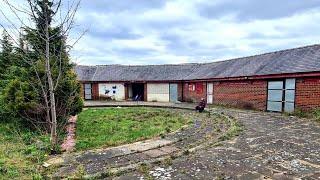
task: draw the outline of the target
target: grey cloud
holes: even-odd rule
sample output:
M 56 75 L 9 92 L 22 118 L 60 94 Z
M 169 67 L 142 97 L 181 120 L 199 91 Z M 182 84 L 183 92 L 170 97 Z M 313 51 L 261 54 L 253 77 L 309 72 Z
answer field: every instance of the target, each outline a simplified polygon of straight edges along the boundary
M 195 23 L 190 20 L 184 19 L 177 19 L 171 18 L 173 19 L 152 19 L 146 20 L 140 23 L 143 25 L 143 26 L 154 29 L 158 29 L 160 28 L 164 30 L 165 31 L 169 31 L 171 27 L 172 28 L 184 28 L 193 23 Z
M 98 38 L 101 40 L 125 39 L 137 39 L 142 37 L 143 36 L 133 32 L 133 28 L 131 24 L 127 23 L 127 19 L 128 20 L 134 21 L 129 16 L 126 20 L 122 19 L 124 15 L 118 16 L 114 16 L 100 17 L 91 13 L 87 15 L 86 14 L 85 18 L 78 18 L 77 22 L 76 23 L 86 27 L 88 31 L 87 35 L 92 36 L 90 37 Z M 109 25 L 105 26 L 105 23 Z
M 231 57 L 239 57 L 293 47 L 310 43 L 313 38 L 320 35 L 317 31 L 319 25 L 312 21 L 312 14 L 305 16 L 310 19 L 306 26 L 299 27 L 300 20 L 295 27 L 293 22 L 289 25 L 276 23 L 279 18 L 291 16 L 298 13 L 304 13 L 310 9 L 320 8 L 320 0 L 270 0 L 266 1 L 250 0 L 225 0 L 217 5 L 210 4 L 212 1 L 205 1 L 201 4 L 198 4 L 194 1 L 187 2 L 193 4 L 200 16 L 193 16 L 194 12 L 183 12 L 185 16 L 161 17 L 145 17 L 145 12 L 150 10 L 159 9 L 156 14 L 161 14 L 161 10 L 167 1 L 160 0 L 83 0 L 81 14 L 81 25 L 89 25 L 89 31 L 87 37 L 92 44 L 87 45 L 93 51 L 81 54 L 86 64 L 155 64 L 170 63 L 170 60 L 164 58 L 174 59 L 176 57 L 185 58 L 189 62 L 196 62 L 213 61 L 217 59 L 223 59 Z M 216 20 L 214 25 L 225 24 L 218 18 L 231 14 L 236 16 L 233 25 L 247 28 L 252 26 L 243 22 L 254 20 L 261 20 L 270 19 L 274 20 L 266 23 L 272 27 L 279 33 L 269 34 L 265 33 L 262 28 L 248 29 L 248 36 L 234 39 L 234 41 L 227 36 L 225 42 L 223 37 L 215 34 L 211 37 L 205 39 L 204 34 L 197 34 L 203 31 L 210 31 L 215 28 L 210 29 L 206 23 L 212 23 L 212 19 Z M 119 47 L 116 40 L 128 40 L 143 39 L 150 40 L 150 44 L 165 46 L 165 50 L 158 50 L 147 47 L 141 47 L 141 45 L 134 47 L 123 45 L 125 47 Z M 86 43 L 82 43 L 83 48 L 86 49 Z M 115 42 L 116 47 L 110 43 Z M 196 35 L 200 35 L 198 39 Z
M 187 39 L 180 36 L 176 34 L 170 33 L 167 32 L 160 36 L 160 38 L 166 42 L 166 47 L 168 51 L 168 52 L 173 53 L 177 55 L 191 55 L 193 50 L 195 49 L 199 49 L 199 43 L 197 42 L 189 42 Z
M 115 48 L 113 49 L 113 53 L 114 53 L 118 54 L 122 56 L 135 57 L 143 57 L 151 55 L 155 53 L 156 51 L 152 49 L 145 47 L 147 48 L 131 48 L 125 47 L 127 48 Z
M 143 36 L 134 33 L 129 29 L 124 27 L 120 27 L 108 28 L 102 29 L 94 27 L 95 28 L 90 28 L 89 32 L 88 32 L 90 36 L 92 36 L 101 40 L 105 40 L 122 39 L 137 39 L 142 37 Z
M 204 3 L 198 4 L 199 14 L 205 17 L 210 18 L 219 18 L 226 15 L 231 14 L 236 15 L 236 21 L 248 21 L 258 19 L 274 19 L 278 18 L 291 16 L 291 15 L 305 11 L 309 9 L 320 7 L 320 0 L 279 0 L 277 1 L 265 0 L 259 1 L 261 0 L 226 0 L 221 3 L 215 5 L 210 3 L 206 4 Z
M 164 0 L 84 0 L 81 5 L 81 9 L 85 11 L 93 11 L 97 12 L 97 11 L 105 13 L 115 12 L 130 11 L 142 11 L 144 10 L 156 8 L 160 8 L 165 5 L 166 1 Z
M 217 54 L 221 55 L 223 54 L 219 52 L 223 52 L 234 48 L 234 46 L 232 45 L 228 45 L 218 43 L 214 45 L 210 46 L 204 46 L 198 41 L 188 41 L 188 39 L 184 37 L 182 37 L 177 34 L 169 33 L 164 33 L 160 38 L 165 41 L 167 42 L 167 48 L 168 52 L 178 55 L 183 56 L 185 55 L 190 56 L 216 56 Z

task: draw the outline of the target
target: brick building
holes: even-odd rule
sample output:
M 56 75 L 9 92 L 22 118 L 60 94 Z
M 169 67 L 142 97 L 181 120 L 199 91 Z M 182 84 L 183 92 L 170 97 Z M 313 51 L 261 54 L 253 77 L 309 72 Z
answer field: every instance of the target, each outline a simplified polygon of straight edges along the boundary
M 320 45 L 314 45 L 303 47 L 285 50 L 253 56 L 217 62 L 209 63 L 169 65 L 156 65 L 134 66 L 115 65 L 97 66 L 76 66 L 75 70 L 78 76 L 79 81 L 83 84 L 83 97 L 87 100 L 105 100 L 112 99 L 121 101 L 137 99 L 142 101 L 183 102 L 198 102 L 201 98 L 205 98 L 209 104 L 217 104 L 236 107 L 266 111 L 285 112 L 291 112 L 298 109 L 305 110 L 320 108 Z

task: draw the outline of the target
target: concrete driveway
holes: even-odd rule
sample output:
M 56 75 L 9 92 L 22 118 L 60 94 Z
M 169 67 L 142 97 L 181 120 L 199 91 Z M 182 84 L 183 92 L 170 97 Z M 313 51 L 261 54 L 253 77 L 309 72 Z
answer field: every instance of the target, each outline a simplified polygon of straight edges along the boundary
M 229 110 L 218 109 L 214 110 L 234 117 L 240 121 L 245 127 L 244 133 L 232 140 L 224 142 L 219 146 L 211 147 L 206 148 L 191 154 L 174 159 L 171 164 L 163 165 L 154 165 L 145 172 L 137 171 L 117 177 L 116 179 L 145 179 L 149 178 L 158 179 L 320 179 L 320 123 L 293 117 L 289 117 L 278 114 L 237 110 Z

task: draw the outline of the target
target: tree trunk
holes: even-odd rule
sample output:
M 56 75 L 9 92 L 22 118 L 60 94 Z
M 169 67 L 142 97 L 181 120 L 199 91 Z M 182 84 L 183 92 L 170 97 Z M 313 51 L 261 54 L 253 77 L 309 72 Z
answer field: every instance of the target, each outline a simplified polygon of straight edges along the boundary
M 50 61 L 50 45 L 49 26 L 48 17 L 46 17 L 45 33 L 46 49 L 45 55 L 46 67 L 46 73 L 48 81 L 49 92 L 50 100 L 51 122 L 51 149 L 54 154 L 56 152 L 57 144 L 57 119 L 56 112 L 55 97 L 53 81 L 51 72 Z

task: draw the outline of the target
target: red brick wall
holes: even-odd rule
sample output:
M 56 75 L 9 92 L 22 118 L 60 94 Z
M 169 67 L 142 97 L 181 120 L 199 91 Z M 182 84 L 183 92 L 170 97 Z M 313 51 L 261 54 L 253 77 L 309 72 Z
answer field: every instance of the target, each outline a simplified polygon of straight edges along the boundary
M 195 83 L 184 83 L 183 88 L 183 100 L 187 102 L 200 102 L 202 97 L 206 99 L 206 88 L 207 90 L 206 83 L 204 82 L 199 82 Z M 195 89 L 194 91 L 190 91 L 189 86 L 190 85 L 195 85 Z
M 262 110 L 262 111 L 266 110 L 267 88 L 267 81 L 259 80 L 246 80 L 244 81 L 238 81 L 214 82 L 213 99 L 213 103 L 223 105 L 237 107 L 241 108 L 250 109 Z
M 320 108 L 320 77 L 316 77 L 318 78 L 308 78 L 296 79 L 296 109 L 306 110 L 310 110 L 318 108 Z

